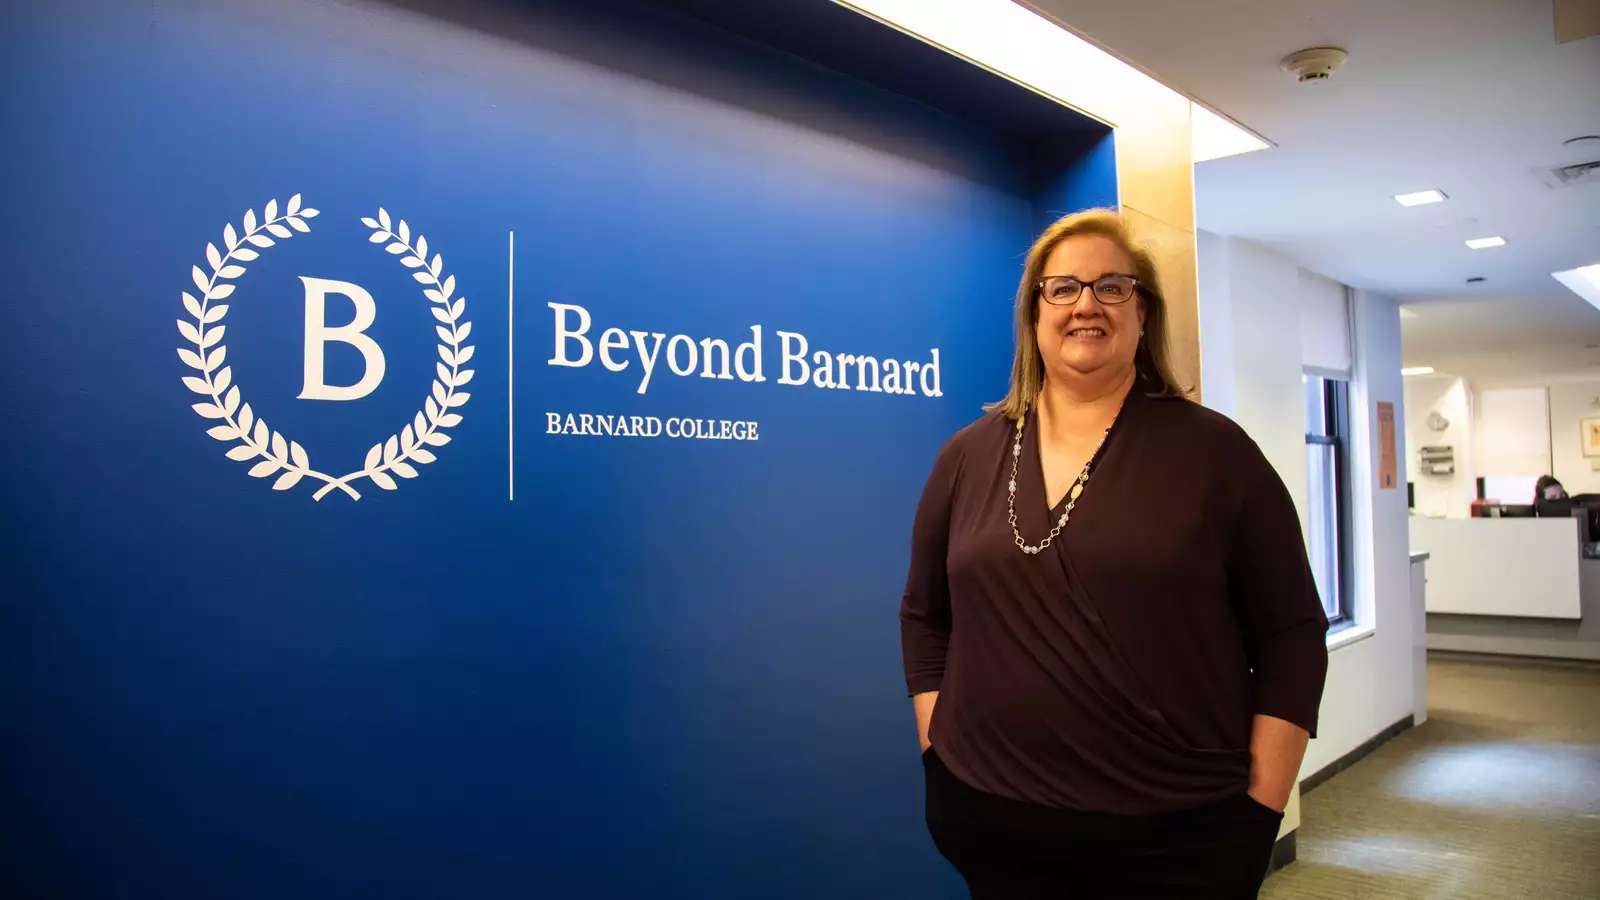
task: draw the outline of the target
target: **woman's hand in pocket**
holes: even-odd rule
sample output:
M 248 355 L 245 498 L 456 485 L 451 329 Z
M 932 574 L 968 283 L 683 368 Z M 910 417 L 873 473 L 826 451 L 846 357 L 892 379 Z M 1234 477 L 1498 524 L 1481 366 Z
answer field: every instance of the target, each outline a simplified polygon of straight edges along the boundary
M 1275 815 L 1283 815 L 1287 805 L 1286 801 L 1280 805 L 1265 799 L 1258 795 L 1253 787 L 1246 793 L 1250 800 Z
M 938 691 L 931 691 L 913 695 L 914 710 L 921 752 L 925 754 L 931 745 L 931 738 L 930 733 L 933 714 L 939 695 Z

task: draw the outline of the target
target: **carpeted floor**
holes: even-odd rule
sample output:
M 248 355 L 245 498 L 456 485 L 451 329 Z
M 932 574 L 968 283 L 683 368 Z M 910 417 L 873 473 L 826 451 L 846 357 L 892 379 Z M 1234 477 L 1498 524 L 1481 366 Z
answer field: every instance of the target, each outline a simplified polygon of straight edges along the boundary
M 1304 795 L 1297 861 L 1267 878 L 1261 898 L 1387 898 L 1600 899 L 1600 665 L 1434 655 L 1428 669 L 1429 718 Z

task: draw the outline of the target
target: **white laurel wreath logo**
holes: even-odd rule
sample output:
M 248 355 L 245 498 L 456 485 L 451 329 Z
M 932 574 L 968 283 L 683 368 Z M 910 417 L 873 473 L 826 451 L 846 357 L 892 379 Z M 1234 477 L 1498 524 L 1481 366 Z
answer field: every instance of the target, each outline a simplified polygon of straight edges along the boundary
M 241 233 L 230 223 L 223 230 L 223 250 L 208 242 L 205 253 L 211 274 L 194 265 L 191 275 L 199 297 L 183 291 L 183 305 L 193 320 L 176 319 L 179 332 L 194 348 L 178 347 L 178 357 L 199 375 L 183 376 L 184 386 L 208 399 L 191 405 L 202 418 L 222 421 L 206 432 L 216 440 L 233 445 L 225 455 L 240 462 L 255 460 L 248 474 L 259 479 L 276 474 L 273 490 L 288 491 L 305 478 L 325 482 L 312 496 L 318 501 L 335 488 L 357 501 L 362 497 L 350 484 L 365 477 L 385 491 L 398 489 L 393 474 L 409 480 L 419 474 L 413 464 L 430 464 L 437 458 L 429 448 L 445 446 L 452 438 L 443 430 L 457 426 L 463 418 L 457 410 L 468 402 L 470 394 L 459 389 L 470 382 L 476 370 L 463 368 L 472 358 L 476 348 L 465 344 L 473 326 L 464 317 L 466 298 L 454 296 L 455 276 L 443 277 L 443 258 L 436 251 L 429 261 L 427 239 L 419 232 L 414 239 L 405 219 L 394 224 L 386 210 L 379 208 L 377 218 L 363 217 L 360 221 L 372 231 L 368 240 L 396 256 L 423 288 L 436 321 L 439 358 L 430 394 L 409 424 L 368 450 L 361 469 L 336 477 L 314 469 L 304 448 L 269 426 L 242 398 L 226 360 L 223 320 L 230 306 L 217 302 L 228 298 L 258 251 L 311 229 L 305 220 L 317 217 L 319 210 L 301 206 L 301 194 L 293 195 L 280 213 L 277 200 L 268 201 L 259 219 L 253 209 L 244 214 Z

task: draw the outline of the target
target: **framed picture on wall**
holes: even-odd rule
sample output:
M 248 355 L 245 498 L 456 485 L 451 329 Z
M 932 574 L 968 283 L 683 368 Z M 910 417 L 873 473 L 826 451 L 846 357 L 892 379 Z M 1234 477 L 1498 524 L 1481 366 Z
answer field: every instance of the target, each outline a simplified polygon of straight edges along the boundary
M 1583 455 L 1587 457 L 1600 457 L 1600 417 L 1590 417 L 1581 419 L 1581 443 Z

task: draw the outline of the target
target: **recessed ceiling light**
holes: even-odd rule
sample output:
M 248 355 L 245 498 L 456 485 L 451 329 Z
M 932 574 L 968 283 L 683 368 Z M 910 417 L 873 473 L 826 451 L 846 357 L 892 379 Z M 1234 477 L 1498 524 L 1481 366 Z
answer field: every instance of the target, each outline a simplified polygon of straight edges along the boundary
M 1552 273 L 1553 277 L 1595 307 L 1600 309 L 1600 263 L 1589 265 L 1559 272 Z
M 1466 239 L 1465 245 L 1472 249 L 1477 250 L 1504 246 L 1506 242 L 1503 237 L 1497 236 L 1491 236 L 1482 238 Z
M 1447 195 L 1437 189 L 1432 189 L 1417 192 L 1394 195 L 1395 201 L 1405 207 L 1411 207 L 1442 202 L 1447 199 Z
M 1417 367 L 1408 367 L 1400 369 L 1402 376 L 1417 376 L 1433 374 L 1435 369 L 1429 366 L 1421 366 Z

